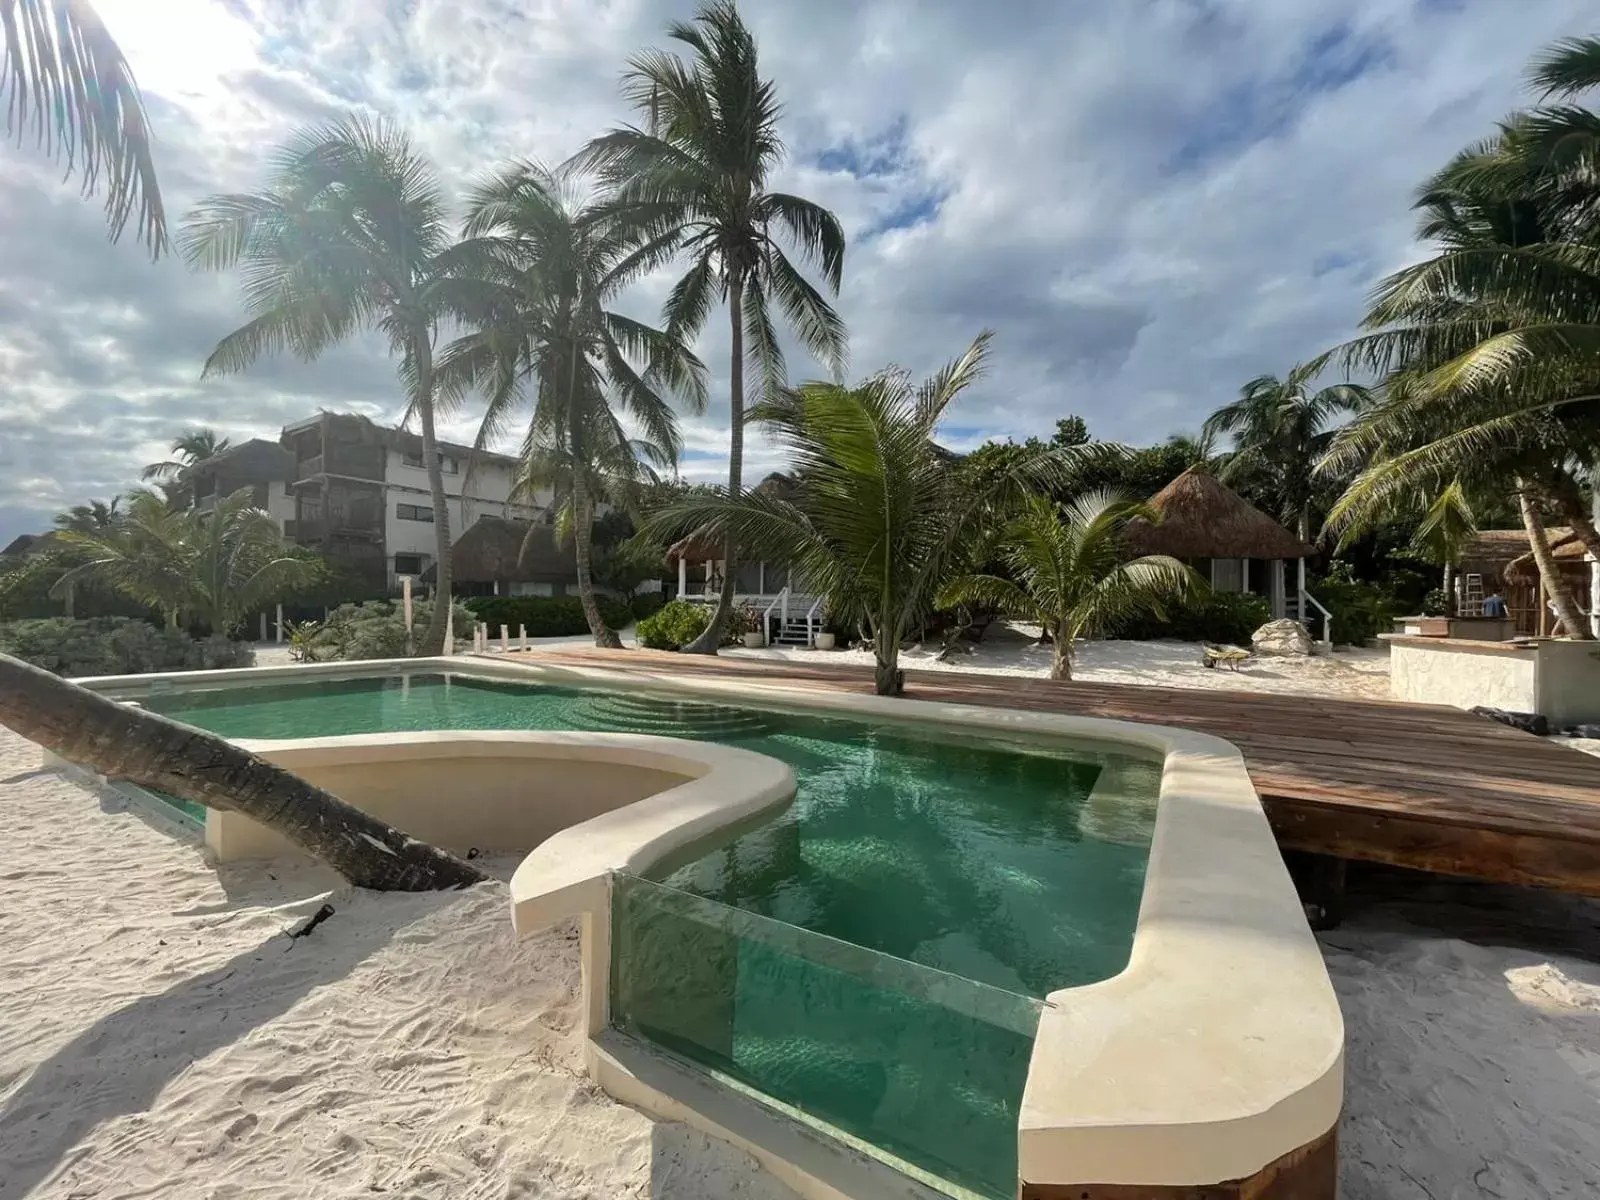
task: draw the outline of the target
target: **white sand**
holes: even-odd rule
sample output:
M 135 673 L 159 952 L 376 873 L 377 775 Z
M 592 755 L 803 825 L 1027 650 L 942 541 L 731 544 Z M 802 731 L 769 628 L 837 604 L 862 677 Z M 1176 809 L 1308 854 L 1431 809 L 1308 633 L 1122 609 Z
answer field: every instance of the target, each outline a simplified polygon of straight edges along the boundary
M 39 750 L 0 729 L 0 1126 L 0 1200 L 159 1197 L 284 1200 L 395 1196 L 464 1200 L 649 1196 L 685 1200 L 792 1200 L 792 1195 L 732 1148 L 677 1125 L 658 1124 L 600 1094 L 582 1075 L 575 927 L 515 942 L 503 883 L 461 894 L 412 896 L 354 892 L 315 868 L 207 870 L 198 850 L 57 775 L 38 773 Z M 305 940 L 282 935 L 326 900 L 337 913 Z
M 353 893 L 312 867 L 206 869 L 196 849 L 56 774 L 37 772 L 38 750 L 0 731 L 0 1200 L 160 1197 L 279 1200 L 396 1196 L 458 1199 L 655 1197 L 677 1200 L 783 1200 L 790 1195 L 738 1153 L 679 1126 L 656 1123 L 599 1095 L 581 1075 L 576 944 L 570 926 L 521 943 L 512 939 L 502 884 L 450 896 Z M 1600 1179 L 1600 904 L 1507 889 L 1431 884 L 1384 872 L 1357 896 L 1353 920 L 1322 939 L 1348 1022 L 1350 1067 L 1342 1167 L 1344 1200 L 1593 1197 Z M 282 934 L 327 899 L 338 911 L 308 938 L 291 942 Z
M 1106 640 L 1078 643 L 1073 678 L 1086 682 L 1340 696 L 1386 700 L 1389 694 L 1387 649 L 1339 649 L 1333 655 L 1304 658 L 1253 658 L 1238 669 L 1204 667 L 1199 642 Z M 1050 673 L 1052 650 L 1018 630 L 997 629 L 968 653 L 956 654 L 947 662 L 938 662 L 939 646 L 916 647 L 901 653 L 904 668 L 1044 678 Z M 870 666 L 874 660 L 867 650 L 818 651 L 805 648 L 773 647 L 758 650 L 730 649 L 721 652 L 731 658 L 773 659 Z

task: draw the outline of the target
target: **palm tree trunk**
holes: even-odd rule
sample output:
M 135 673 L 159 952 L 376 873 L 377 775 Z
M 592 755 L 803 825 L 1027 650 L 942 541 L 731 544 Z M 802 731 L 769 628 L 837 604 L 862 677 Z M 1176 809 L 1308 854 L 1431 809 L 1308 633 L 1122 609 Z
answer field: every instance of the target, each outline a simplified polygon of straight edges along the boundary
M 729 281 L 729 301 L 731 342 L 730 373 L 731 388 L 729 482 L 728 497 L 737 499 L 742 487 L 743 404 L 744 390 L 744 339 L 742 305 L 744 281 L 737 271 Z M 724 544 L 724 578 L 716 608 L 705 630 L 691 643 L 683 648 L 683 652 L 715 655 L 721 643 L 723 632 L 731 615 L 735 595 L 736 547 L 729 537 Z
M 1072 639 L 1070 634 L 1058 624 L 1050 628 L 1053 649 L 1050 679 L 1061 681 L 1071 681 L 1072 677 L 1071 667 Z
M 1532 553 L 1556 613 L 1568 636 L 1576 640 L 1591 640 L 1588 625 L 1553 555 L 1546 530 L 1531 486 L 1525 480 L 1518 480 L 1518 498 L 1524 525 L 1529 537 Z
M 587 489 L 580 480 L 574 483 L 574 535 L 577 578 L 580 598 L 587 622 L 597 647 L 612 649 L 623 649 L 620 637 L 607 626 L 599 611 L 593 583 L 591 566 L 592 506 Z
M 428 473 L 435 526 L 437 579 L 434 603 L 428 626 L 417 648 L 418 654 L 426 656 L 441 654 L 452 598 L 452 541 L 450 519 L 435 431 L 433 400 L 434 383 L 431 342 L 425 334 L 414 338 L 414 353 L 417 366 L 418 387 L 417 406 L 420 421 L 424 460 Z
M 210 807 L 239 812 L 267 826 L 343 875 L 352 885 L 378 890 L 423 891 L 471 886 L 488 878 L 475 868 L 376 819 L 282 769 L 214 735 L 178 723 L 144 709 L 121 704 L 15 658 L 0 653 L 0 723 L 58 755 L 110 778 L 121 779 Z
M 1582 502 L 1581 495 L 1574 490 L 1563 489 L 1556 492 L 1554 499 L 1557 510 L 1571 528 L 1574 534 L 1584 545 L 1588 553 L 1596 559 L 1600 559 L 1600 532 L 1595 525 L 1590 512 Z
M 1443 566 L 1442 589 L 1445 595 L 1446 611 L 1446 616 L 1456 616 L 1456 602 L 1453 585 L 1455 569 L 1453 561 L 1447 560 Z
M 899 696 L 904 694 L 905 672 L 897 667 L 900 649 L 899 640 L 891 622 L 880 622 L 874 642 L 875 654 L 875 694 L 886 696 Z

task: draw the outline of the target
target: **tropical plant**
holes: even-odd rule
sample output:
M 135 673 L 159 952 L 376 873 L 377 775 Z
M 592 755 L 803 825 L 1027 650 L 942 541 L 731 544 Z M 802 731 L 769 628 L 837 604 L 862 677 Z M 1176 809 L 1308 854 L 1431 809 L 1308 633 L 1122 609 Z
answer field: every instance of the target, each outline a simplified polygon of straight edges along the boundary
M 638 622 L 637 634 L 640 644 L 649 649 L 677 651 L 685 648 L 703 635 L 710 622 L 712 610 L 708 605 L 684 600 L 673 600 Z M 736 608 L 724 629 L 720 646 L 733 646 L 740 642 L 744 633 L 757 630 L 760 625 L 759 615 L 742 608 Z
M 730 496 L 687 497 L 651 515 L 644 530 L 708 527 L 769 561 L 788 562 L 792 575 L 825 596 L 832 620 L 866 629 L 873 645 L 879 694 L 901 694 L 905 676 L 898 666 L 901 643 L 932 609 L 939 585 L 953 570 L 965 564 L 982 532 L 1030 487 L 1052 486 L 1087 448 L 1057 448 L 1022 457 L 978 483 L 952 468 L 951 457 L 934 439 L 940 421 L 956 397 L 980 375 L 991 336 L 986 332 L 958 359 L 920 385 L 901 369 L 886 370 L 855 387 L 813 381 L 754 408 L 751 414 L 785 451 L 795 473 L 792 499 L 771 488 Z
M 244 371 L 264 355 L 289 351 L 308 361 L 367 328 L 382 333 L 397 357 L 406 403 L 405 421 L 418 421 L 432 500 L 438 594 L 450 595 L 452 537 L 435 424 L 436 374 L 433 345 L 441 322 L 481 317 L 485 300 L 481 248 L 454 243 L 442 191 L 433 170 L 402 133 L 387 122 L 356 115 L 297 133 L 274 157 L 263 191 L 212 196 L 186 217 L 180 239 L 187 262 L 200 270 L 242 269 L 242 300 L 252 319 L 222 339 L 205 363 L 205 376 Z M 443 644 L 447 606 L 439 605 L 418 645 L 419 653 L 438 653 Z
M 604 621 L 593 590 L 592 531 L 597 502 L 630 503 L 638 486 L 656 479 L 652 467 L 673 465 L 682 444 L 668 393 L 684 397 L 691 411 L 703 411 L 706 393 L 705 370 L 681 336 L 653 328 L 614 310 L 618 295 L 648 261 L 636 254 L 599 211 L 576 198 L 570 176 L 554 175 L 533 163 L 515 163 L 489 177 L 471 193 L 466 235 L 481 245 L 494 294 L 479 316 L 479 328 L 455 342 L 440 359 L 446 397 L 458 396 L 466 382 L 482 387 L 489 398 L 477 441 L 481 449 L 505 434 L 518 414 L 530 412 L 523 443 L 519 493 L 531 496 L 551 487 L 561 530 L 574 538 L 579 593 L 597 645 L 619 648 L 622 642 Z M 621 422 L 628 418 L 644 435 L 632 438 Z
M 646 120 L 645 127 L 618 127 L 594 141 L 578 156 L 613 189 L 609 215 L 637 245 L 640 262 L 657 264 L 682 251 L 689 256 L 691 266 L 672 288 L 663 309 L 669 335 L 689 338 L 705 327 L 715 303 L 726 302 L 730 326 L 730 415 L 728 500 L 737 501 L 742 489 L 747 360 L 762 374 L 763 395 L 771 399 L 786 379 L 772 308 L 775 302 L 802 345 L 838 379 L 846 366 L 846 334 L 843 320 L 784 252 L 780 234 L 787 236 L 802 260 L 817 265 L 828 289 L 838 293 L 846 246 L 842 227 L 831 211 L 798 196 L 768 189 L 786 149 L 777 129 L 780 107 L 773 84 L 761 76 L 756 43 L 731 0 L 702 3 L 692 21 L 671 23 L 666 35 L 690 50 L 688 57 L 656 49 L 634 56 L 623 82 L 623 95 Z M 712 621 L 688 650 L 714 654 L 733 606 L 735 583 L 735 544 L 727 544 L 723 586 Z
M 0 0 L 0 104 L 7 110 L 6 128 L 21 144 L 30 136 L 52 159 L 66 158 L 69 172 L 79 172 L 85 196 L 94 195 L 105 182 L 106 214 L 111 239 L 116 242 L 132 219 L 138 238 L 157 258 L 166 247 L 165 217 L 151 153 L 151 134 L 142 101 L 130 67 L 89 0 Z
M 1252 474 L 1265 479 L 1277 499 L 1278 519 L 1295 527 L 1302 541 L 1309 541 L 1313 535 L 1311 514 L 1316 468 L 1325 455 L 1333 435 L 1332 423 L 1341 415 L 1362 409 L 1370 400 L 1367 389 L 1347 382 L 1313 389 L 1316 371 L 1302 366 L 1292 369 L 1285 379 L 1263 374 L 1242 386 L 1239 399 L 1215 411 L 1203 425 L 1203 440 L 1231 434 L 1235 444 L 1217 476 L 1225 482 L 1238 483 Z
M 212 512 L 174 512 L 152 491 L 135 492 L 126 515 L 110 528 L 96 533 L 61 531 L 57 537 L 79 559 L 56 583 L 52 593 L 61 595 L 83 581 L 95 582 L 163 612 L 169 628 L 196 623 L 224 636 L 234 633 L 244 617 L 315 579 L 322 564 L 283 542 L 282 532 L 269 515 L 253 506 L 251 493 L 247 488 L 220 500 Z
M 1051 679 L 1070 680 L 1076 639 L 1105 636 L 1141 616 L 1164 617 L 1166 609 L 1206 590 L 1206 583 L 1189 567 L 1170 556 L 1154 555 L 1129 559 L 1123 535 L 1130 519 L 1159 520 L 1159 515 L 1145 503 L 1109 492 L 1093 492 L 1060 507 L 1047 497 L 1033 495 L 1000 535 L 998 553 L 1009 574 L 960 574 L 940 589 L 939 603 L 945 606 L 964 603 L 991 604 L 1013 616 L 1041 625 L 1053 643 Z
M 92 534 L 114 528 L 122 516 L 121 507 L 122 496 L 116 494 L 109 502 L 93 499 L 84 504 L 76 505 L 55 517 L 54 524 L 57 530 Z
M 217 434 L 215 430 L 208 428 L 198 428 L 186 432 L 173 440 L 170 446 L 173 458 L 146 466 L 141 473 L 141 480 L 148 482 L 168 483 L 176 481 L 186 469 L 227 449 L 230 445 L 230 440 Z
M 1417 556 L 1442 566 L 1442 589 L 1446 597 L 1447 615 L 1455 612 L 1454 587 L 1454 571 L 1464 548 L 1479 533 L 1471 504 L 1460 480 L 1456 479 L 1440 490 L 1428 506 L 1417 526 L 1412 541 L 1412 550 Z

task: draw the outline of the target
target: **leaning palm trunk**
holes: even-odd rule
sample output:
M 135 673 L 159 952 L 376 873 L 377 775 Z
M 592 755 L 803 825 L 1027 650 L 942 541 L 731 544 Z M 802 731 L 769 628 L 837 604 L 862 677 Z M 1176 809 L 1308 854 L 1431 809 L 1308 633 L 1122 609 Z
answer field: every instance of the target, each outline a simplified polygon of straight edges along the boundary
M 1446 615 L 1452 616 L 1456 615 L 1457 606 L 1455 597 L 1454 582 L 1455 567 L 1452 561 L 1447 560 L 1443 565 L 1442 588 L 1445 595 Z
M 471 886 L 487 878 L 475 868 L 376 819 L 286 771 L 218 737 L 140 708 L 126 706 L 12 657 L 0 653 L 0 723 L 60 756 L 114 779 L 121 779 L 210 807 L 239 812 L 267 826 L 343 875 L 354 886 L 393 891 L 424 891 Z
M 574 533 L 577 581 L 583 610 L 597 647 L 612 649 L 623 649 L 619 635 L 607 626 L 599 610 L 593 583 L 591 566 L 592 504 L 586 488 L 580 483 L 575 487 L 573 500 L 575 524 Z
M 1569 636 L 1577 640 L 1590 640 L 1591 633 L 1573 594 L 1554 557 L 1542 516 L 1529 486 L 1519 479 L 1518 496 L 1521 513 L 1535 562 L 1557 616 Z
M 729 485 L 729 497 L 736 502 L 742 487 L 742 465 L 744 372 L 743 281 L 736 273 L 729 283 L 730 330 L 731 336 L 730 378 L 731 382 Z M 724 577 L 716 608 L 705 630 L 692 643 L 682 648 L 685 652 L 715 655 L 732 612 L 735 595 L 736 551 L 734 540 L 728 537 L 724 549 Z M 897 694 L 884 692 L 880 683 L 880 694 Z
M 417 379 L 418 383 L 417 409 L 420 422 L 424 461 L 427 466 L 435 525 L 437 586 L 436 597 L 427 627 L 416 652 L 425 657 L 442 653 L 446 625 L 452 605 L 452 545 L 451 526 L 440 458 L 437 448 L 433 399 L 433 372 L 431 347 L 425 334 L 416 340 Z

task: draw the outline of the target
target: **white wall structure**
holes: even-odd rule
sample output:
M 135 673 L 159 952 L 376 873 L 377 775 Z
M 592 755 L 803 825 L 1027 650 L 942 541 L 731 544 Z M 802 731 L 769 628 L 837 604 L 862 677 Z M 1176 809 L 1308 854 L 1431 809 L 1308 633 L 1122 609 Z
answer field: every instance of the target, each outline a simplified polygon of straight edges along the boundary
M 1485 706 L 1544 715 L 1555 729 L 1574 724 L 1600 722 L 1600 661 L 1595 643 L 1549 639 L 1514 642 L 1483 642 L 1460 639 L 1395 636 L 1391 638 L 1391 696 L 1397 700 L 1448 705 L 1468 709 Z

